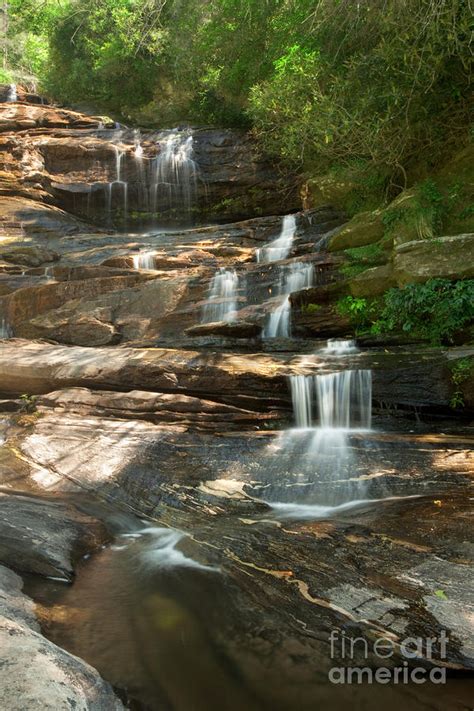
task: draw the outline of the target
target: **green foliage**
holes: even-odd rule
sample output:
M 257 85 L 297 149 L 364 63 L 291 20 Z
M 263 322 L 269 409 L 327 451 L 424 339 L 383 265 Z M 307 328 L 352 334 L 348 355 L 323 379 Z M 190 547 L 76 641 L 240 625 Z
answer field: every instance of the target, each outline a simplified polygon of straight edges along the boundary
M 290 31 L 287 43 L 270 76 L 251 89 L 250 112 L 262 137 L 268 146 L 300 163 L 321 166 L 357 160 L 365 160 L 388 169 L 393 180 L 403 187 L 407 177 L 404 168 L 414 156 L 430 155 L 454 137 L 452 129 L 454 116 L 455 132 L 466 132 L 469 121 L 469 59 L 470 9 L 466 0 L 449 3 L 444 0 L 418 0 L 360 3 L 336 2 L 332 0 L 321 0 L 305 4 L 309 13 L 303 26 L 298 28 L 297 44 L 293 39 L 295 33 Z M 288 12 L 293 3 L 281 3 Z M 276 23 L 282 15 L 276 13 Z
M 20 82 L 35 90 L 38 77 L 43 76 L 47 70 L 49 58 L 49 35 L 61 10 L 61 4 L 59 0 L 43 0 L 40 4 L 34 0 L 9 0 L 4 9 L 5 26 L 7 31 L 0 41 L 3 57 L 3 71 L 0 71 L 0 82 Z
M 87 102 L 154 125 L 190 121 L 245 126 L 252 124 L 268 148 L 293 163 L 322 171 L 331 166 L 344 166 L 362 178 L 350 198 L 354 212 L 395 183 L 404 187 L 406 164 L 423 154 L 431 159 L 444 145 L 466 133 L 470 114 L 470 10 L 468 0 L 373 0 L 366 2 L 323 0 L 47 0 L 9 0 L 9 27 L 3 49 L 5 72 L 10 76 L 38 77 L 42 86 L 63 102 Z
M 445 279 L 432 279 L 423 284 L 410 284 L 402 288 L 389 289 L 382 298 L 369 299 L 350 296 L 341 297 L 335 306 L 339 314 L 348 317 L 358 333 L 382 334 L 397 331 L 405 332 L 417 338 L 427 339 L 434 344 L 450 342 L 455 334 L 474 320 L 474 280 L 452 281 Z
M 400 289 L 394 288 L 387 291 L 385 295 L 385 303 L 375 327 L 385 331 L 401 330 L 413 335 L 429 339 L 433 343 L 450 342 L 454 334 L 474 319 L 474 280 L 468 280 L 452 282 L 446 279 L 432 279 L 423 284 L 410 284 Z
M 355 297 L 348 295 L 339 299 L 336 304 L 336 311 L 342 316 L 348 317 L 358 333 L 361 333 L 370 330 L 376 319 L 379 309 L 379 303 L 378 299 L 368 299 L 360 297 Z
M 455 388 L 450 401 L 450 406 L 454 409 L 461 408 L 465 405 L 463 392 L 461 387 L 463 383 L 469 379 L 474 372 L 474 359 L 470 358 L 464 358 L 455 362 L 451 369 L 451 376 L 452 382 Z
M 20 408 L 20 412 L 24 414 L 33 414 L 36 410 L 36 404 L 37 396 L 25 394 L 21 394 L 20 399 L 21 403 Z

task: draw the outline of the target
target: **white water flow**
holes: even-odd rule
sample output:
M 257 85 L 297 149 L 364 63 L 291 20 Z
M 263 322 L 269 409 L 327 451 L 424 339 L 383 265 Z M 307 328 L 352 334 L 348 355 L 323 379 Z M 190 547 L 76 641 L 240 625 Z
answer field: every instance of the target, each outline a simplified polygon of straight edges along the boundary
M 370 370 L 347 370 L 323 375 L 290 375 L 290 386 L 296 428 L 282 432 L 273 445 L 274 466 L 282 472 L 281 479 L 272 482 L 266 492 L 266 499 L 276 515 L 282 518 L 318 519 L 326 517 L 353 507 L 367 504 L 366 492 L 364 442 L 359 435 L 370 430 L 371 420 L 372 379 Z
M 53 268 L 51 267 L 45 267 L 44 270 L 44 277 L 47 282 L 50 282 L 55 281 L 54 276 Z
M 358 352 L 358 349 L 354 340 L 342 339 L 329 339 L 327 342 L 327 346 L 323 349 L 323 353 L 327 355 L 346 355 Z
M 143 252 L 133 255 L 133 265 L 134 269 L 155 270 L 155 252 L 150 251 L 148 252 Z
M 155 212 L 162 206 L 168 209 L 178 209 L 186 214 L 190 213 L 192 205 L 196 198 L 197 190 L 197 165 L 193 159 L 193 136 L 188 132 L 173 132 L 159 143 L 160 152 L 152 161 L 152 179 L 150 191 L 150 200 L 152 211 Z
M 332 430 L 357 431 L 371 429 L 372 376 L 370 370 L 346 370 L 339 372 L 322 375 L 310 376 L 300 375 L 290 376 L 290 384 L 296 428 L 308 428 L 314 426 L 316 413 L 320 428 L 328 432 Z
M 123 178 L 123 168 L 122 164 L 125 156 L 125 151 L 120 148 L 116 145 L 113 145 L 113 149 L 115 153 L 115 179 L 111 181 L 105 186 L 106 194 L 106 208 L 109 219 L 111 220 L 112 216 L 112 210 L 113 194 L 116 189 L 120 190 L 122 195 L 122 208 L 124 221 L 126 220 L 128 211 L 128 183 Z
M 7 102 L 16 102 L 18 101 L 17 88 L 16 84 L 12 83 L 11 83 L 8 90 L 7 97 Z
M 263 330 L 263 338 L 286 338 L 291 336 L 291 311 L 290 294 L 312 286 L 314 278 L 314 269 L 312 264 L 296 262 L 282 267 L 278 292 L 282 296 L 282 300 L 275 310 L 269 316 Z
M 202 315 L 202 323 L 210 323 L 222 321 L 230 321 L 235 320 L 237 304 L 238 288 L 238 276 L 235 270 L 220 268 L 213 278 L 210 285 L 207 303 L 204 305 Z
M 294 215 L 286 215 L 283 220 L 280 234 L 277 239 L 265 246 L 256 250 L 256 260 L 260 263 L 266 263 L 286 259 L 292 247 L 296 230 L 296 219 Z
M 142 207 L 147 211 L 149 207 L 149 193 L 147 179 L 147 174 L 144 159 L 144 150 L 141 141 L 141 134 L 139 129 L 134 130 L 134 152 L 133 154 L 135 162 L 138 180 L 139 190 L 139 197 Z
M 217 572 L 219 569 L 201 563 L 186 555 L 178 549 L 178 544 L 187 537 L 185 533 L 179 530 L 159 527 L 150 527 L 138 532 L 146 541 L 145 549 L 141 551 L 140 558 L 143 566 L 152 570 L 159 568 L 166 568 L 189 567 L 208 571 Z
M 2 317 L 0 324 L 0 339 L 5 339 L 12 338 L 13 336 L 13 330 L 6 319 Z

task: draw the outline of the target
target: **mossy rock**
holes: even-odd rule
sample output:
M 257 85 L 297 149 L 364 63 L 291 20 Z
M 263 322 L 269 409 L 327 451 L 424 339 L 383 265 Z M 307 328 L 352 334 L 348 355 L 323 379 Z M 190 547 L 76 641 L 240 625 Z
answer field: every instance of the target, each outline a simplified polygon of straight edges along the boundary
M 349 180 L 328 175 L 324 175 L 309 179 L 302 187 L 301 193 L 304 209 L 310 209 L 329 205 L 337 207 L 345 208 L 348 198 L 357 188 L 357 184 Z
M 382 219 L 382 210 L 377 210 L 370 212 L 363 212 L 356 215 L 333 236 L 330 241 L 328 247 L 331 252 L 364 246 L 378 242 L 384 235 L 385 228 Z
M 397 283 L 401 286 L 411 282 L 424 282 L 431 278 L 463 279 L 468 278 L 474 278 L 474 261 L 472 257 L 474 253 L 474 233 L 451 236 L 447 236 L 426 240 L 418 240 L 401 245 L 395 250 L 394 261 L 394 270 Z
M 391 263 L 371 268 L 364 271 L 354 278 L 349 283 L 350 294 L 355 297 L 373 297 L 381 295 L 391 288 L 396 286 L 396 282 L 393 267 Z

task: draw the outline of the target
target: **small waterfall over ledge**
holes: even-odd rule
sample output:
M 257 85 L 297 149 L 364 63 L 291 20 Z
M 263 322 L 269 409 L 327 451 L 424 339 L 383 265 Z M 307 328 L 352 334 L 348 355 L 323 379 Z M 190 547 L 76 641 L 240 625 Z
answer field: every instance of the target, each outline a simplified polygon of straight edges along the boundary
M 371 425 L 372 375 L 370 370 L 346 370 L 340 372 L 311 376 L 300 375 L 290 376 L 290 383 L 295 423 L 298 428 L 309 428 L 314 426 L 314 412 L 316 404 L 319 427 L 327 431 L 335 429 L 350 431 L 369 430 Z
M 271 483 L 265 494 L 266 501 L 280 518 L 314 519 L 323 518 L 366 502 L 366 480 L 360 477 L 358 456 L 364 451 L 360 435 L 371 430 L 372 375 L 370 370 L 346 370 L 338 372 L 318 375 L 291 375 L 289 379 L 296 428 L 283 431 L 270 449 L 279 453 L 278 460 L 286 473 L 283 482 Z M 356 435 L 360 437 L 356 447 L 350 439 Z
M 141 252 L 137 254 L 133 255 L 133 265 L 134 269 L 141 270 L 139 269 L 148 270 L 155 270 L 155 252 L 151 251 L 146 252 Z
M 189 215 L 197 194 L 197 182 L 198 170 L 197 165 L 193 158 L 193 134 L 188 131 L 173 131 L 166 137 L 159 141 L 160 153 L 152 160 L 151 171 L 150 204 L 153 212 L 157 211 L 159 204 L 159 197 L 163 198 L 170 210 L 179 208 L 185 215 Z
M 203 308 L 201 323 L 210 323 L 222 321 L 231 321 L 235 319 L 235 314 L 237 306 L 238 286 L 238 276 L 235 270 L 220 268 L 213 278 L 210 285 L 208 297 L 208 301 Z
M 343 339 L 330 339 L 327 341 L 327 345 L 325 349 L 323 349 L 323 353 L 327 355 L 345 355 L 352 354 L 358 352 L 355 340 Z
M 291 293 L 310 287 L 313 283 L 314 279 L 314 266 L 310 263 L 295 262 L 291 264 L 283 266 L 278 287 L 278 294 L 283 297 L 279 306 L 269 315 L 262 334 L 264 338 L 291 337 L 291 308 L 290 297 Z
M 8 90 L 7 97 L 6 101 L 10 103 L 14 103 L 18 101 L 17 86 L 15 83 L 11 83 Z
M 14 334 L 13 335 L 13 330 L 6 319 L 2 318 L 0 322 L 0 339 L 5 339 L 12 338 Z
M 279 237 L 267 245 L 261 248 L 256 250 L 256 259 L 258 263 L 266 263 L 286 259 L 291 249 L 296 231 L 296 219 L 294 215 L 286 215 L 283 219 L 281 230 Z

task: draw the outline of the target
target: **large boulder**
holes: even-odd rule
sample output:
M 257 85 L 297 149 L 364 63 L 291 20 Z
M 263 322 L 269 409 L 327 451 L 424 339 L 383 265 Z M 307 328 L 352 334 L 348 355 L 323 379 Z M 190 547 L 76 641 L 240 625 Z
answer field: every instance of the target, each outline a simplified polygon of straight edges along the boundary
M 393 265 L 389 263 L 387 264 L 369 268 L 350 280 L 349 287 L 351 294 L 356 297 L 372 297 L 379 296 L 392 287 L 396 286 L 396 282 L 393 271 Z
M 13 339 L 4 341 L 0 350 L 0 392 L 39 394 L 66 387 L 95 387 L 101 389 L 129 391 L 133 389 L 148 390 L 161 393 L 178 393 L 239 406 L 261 411 L 288 397 L 285 364 L 264 354 L 247 355 L 230 353 L 199 352 L 190 350 L 123 348 L 113 350 L 106 348 L 83 348 L 75 346 L 59 346 Z
M 395 250 L 394 261 L 394 267 L 395 277 L 399 285 L 404 285 L 411 282 L 423 282 L 431 278 L 465 279 L 474 277 L 474 261 L 471 256 L 474 252 L 474 234 L 464 234 L 462 235 L 448 236 L 414 241 L 399 245 Z
M 328 248 L 330 252 L 338 251 L 350 248 L 354 248 L 376 243 L 383 237 L 385 229 L 382 219 L 382 212 L 379 210 L 371 212 L 364 212 L 356 215 L 330 238 Z

